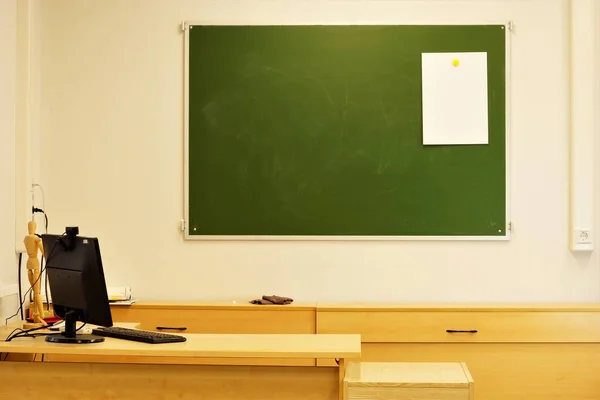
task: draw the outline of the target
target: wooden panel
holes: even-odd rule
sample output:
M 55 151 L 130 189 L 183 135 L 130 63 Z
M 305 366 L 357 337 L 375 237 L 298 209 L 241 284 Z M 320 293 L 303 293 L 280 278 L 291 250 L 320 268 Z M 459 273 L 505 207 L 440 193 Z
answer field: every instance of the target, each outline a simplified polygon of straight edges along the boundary
M 338 312 L 361 311 L 377 312 L 380 311 L 395 312 L 444 311 L 476 311 L 499 312 L 521 312 L 525 311 L 546 312 L 600 312 L 600 302 L 590 303 L 552 303 L 548 302 L 540 303 L 512 303 L 508 302 L 496 303 L 437 303 L 433 302 L 421 303 L 371 303 L 367 302 L 357 303 L 348 302 L 344 303 L 321 303 L 317 304 L 317 312 L 324 312 L 330 311 Z
M 41 355 L 35 354 L 18 354 L 4 353 L 0 353 L 0 361 L 15 361 L 24 362 L 41 361 Z
M 360 333 L 364 342 L 471 342 L 486 343 L 545 342 L 600 342 L 600 312 L 518 312 L 440 311 L 408 312 L 382 311 L 378 312 L 364 311 L 337 312 L 331 311 L 317 311 L 317 333 Z M 458 333 L 448 333 L 447 330 L 467 331 Z
M 141 308 L 112 306 L 113 321 L 133 321 L 140 322 L 141 329 L 156 330 L 156 326 L 175 327 L 186 327 L 185 333 L 316 333 L 315 318 L 315 309 L 284 310 L 280 308 L 276 310 L 260 310 L 249 308 L 188 309 L 148 308 Z
M 378 387 L 356 387 L 348 391 L 344 398 L 344 400 L 413 400 L 469 400 L 469 389 L 430 388 L 400 388 Z
M 386 387 L 399 388 L 403 387 L 418 388 L 444 387 L 449 388 L 469 388 L 472 382 L 471 377 L 464 372 L 469 369 L 461 362 L 398 362 L 362 361 L 360 362 L 349 362 L 346 371 L 344 381 L 349 388 L 358 387 Z
M 315 366 L 317 361 L 313 358 L 290 359 L 282 358 L 222 358 L 174 357 L 147 357 L 113 356 L 91 355 L 82 356 L 80 355 L 67 355 L 51 354 L 45 356 L 45 361 L 53 362 L 102 363 L 122 363 L 145 364 L 204 365 L 243 365 L 250 366 L 254 365 L 273 366 Z
M 25 393 L 27 397 L 51 400 L 76 399 L 97 400 L 116 399 L 139 400 L 160 400 L 167 399 L 190 400 L 202 399 L 221 400 L 256 400 L 275 399 L 298 400 L 337 400 L 338 392 L 337 370 L 333 368 L 295 367 L 252 367 L 222 366 L 107 364 L 37 363 L 13 363 L 5 362 L 0 364 L 0 374 L 3 382 L 20 382 L 20 384 L 8 384 L 0 385 L 0 399 L 21 399 Z
M 499 344 L 470 343 L 466 344 L 443 344 L 365 343 L 362 348 L 362 361 L 440 362 L 465 362 L 474 380 L 474 395 L 477 400 L 588 400 L 600 398 L 600 379 L 598 379 L 598 365 L 600 365 L 600 344 Z M 319 361 L 319 365 L 336 364 L 331 361 Z

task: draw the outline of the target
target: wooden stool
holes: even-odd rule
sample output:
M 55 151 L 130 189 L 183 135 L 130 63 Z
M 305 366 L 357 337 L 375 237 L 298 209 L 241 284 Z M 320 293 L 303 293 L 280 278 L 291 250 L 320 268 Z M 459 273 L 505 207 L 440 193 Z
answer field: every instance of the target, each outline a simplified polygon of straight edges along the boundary
M 474 382 L 465 363 L 453 362 L 430 363 L 422 362 L 351 362 L 347 367 L 343 383 L 343 400 L 366 400 L 370 399 L 387 400 L 406 400 L 410 399 L 427 400 L 474 400 Z

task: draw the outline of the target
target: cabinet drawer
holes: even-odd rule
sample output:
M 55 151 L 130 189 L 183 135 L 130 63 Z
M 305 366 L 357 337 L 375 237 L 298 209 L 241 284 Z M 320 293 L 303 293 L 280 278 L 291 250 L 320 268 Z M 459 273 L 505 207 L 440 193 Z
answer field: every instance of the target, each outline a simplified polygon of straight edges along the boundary
M 140 329 L 151 330 L 158 330 L 169 333 L 296 333 L 315 333 L 315 310 L 276 310 L 212 309 L 149 309 L 121 308 L 113 307 L 113 321 L 134 322 L 140 322 Z
M 600 312 L 552 312 L 452 311 L 402 312 L 396 311 L 387 312 L 357 311 L 319 311 L 317 315 L 317 333 L 361 333 L 362 342 L 432 342 L 467 343 L 566 342 L 581 342 L 600 343 Z

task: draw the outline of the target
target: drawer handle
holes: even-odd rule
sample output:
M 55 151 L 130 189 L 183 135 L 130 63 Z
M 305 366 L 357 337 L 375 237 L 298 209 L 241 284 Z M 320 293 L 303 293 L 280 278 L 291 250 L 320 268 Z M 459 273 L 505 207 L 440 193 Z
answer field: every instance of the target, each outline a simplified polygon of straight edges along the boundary
M 479 331 L 475 330 L 457 330 L 447 329 L 446 332 L 449 333 L 476 333 Z
M 159 330 L 171 330 L 184 331 L 188 329 L 185 327 L 170 327 L 160 326 L 156 326 L 156 329 Z

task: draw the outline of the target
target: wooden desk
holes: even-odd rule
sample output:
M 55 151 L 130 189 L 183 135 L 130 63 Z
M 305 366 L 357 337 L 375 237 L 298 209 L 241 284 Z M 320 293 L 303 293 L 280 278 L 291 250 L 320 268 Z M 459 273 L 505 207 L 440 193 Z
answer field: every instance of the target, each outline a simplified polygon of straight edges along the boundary
M 183 400 L 200 398 L 223 399 L 262 399 L 270 398 L 332 400 L 341 396 L 340 388 L 344 374 L 345 359 L 359 357 L 361 353 L 360 334 L 184 334 L 187 338 L 187 342 L 154 345 L 108 338 L 102 343 L 78 345 L 48 343 L 43 337 L 31 338 L 24 337 L 0 343 L 0 353 L 18 354 L 71 355 L 80 357 L 107 356 L 122 357 L 123 362 L 118 363 L 77 362 L 0 362 L 0 374 L 5 382 L 20 382 L 14 385 L 0 384 L 0 398 L 16 398 L 24 393 L 49 399 L 79 398 L 83 395 L 86 400 L 107 399 L 151 399 L 174 398 Z M 190 357 L 229 358 L 335 358 L 340 360 L 339 367 L 326 369 L 314 367 L 183 365 L 177 362 Z M 128 357 L 167 357 L 174 362 L 167 364 L 135 364 L 126 362 Z M 0 337 L 5 336 L 13 330 L 9 327 L 0 329 Z
M 236 303 L 222 302 L 181 303 L 141 301 L 129 306 L 111 304 L 111 311 L 114 321 L 135 321 L 140 323 L 140 329 L 173 333 L 202 334 L 206 333 L 217 334 L 316 334 L 316 304 L 300 304 L 295 302 L 287 305 L 256 305 L 240 299 Z M 184 361 L 188 364 L 212 364 L 225 363 L 229 365 L 307 366 L 316 366 L 316 358 L 230 358 L 226 359 L 210 358 L 188 358 Z

